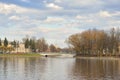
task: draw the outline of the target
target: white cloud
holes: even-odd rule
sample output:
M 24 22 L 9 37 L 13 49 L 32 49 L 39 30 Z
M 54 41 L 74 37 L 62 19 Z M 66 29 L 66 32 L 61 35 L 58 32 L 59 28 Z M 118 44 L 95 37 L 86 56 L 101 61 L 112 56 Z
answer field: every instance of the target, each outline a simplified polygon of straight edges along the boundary
M 87 19 L 85 18 L 87 17 L 78 15 L 77 14 L 76 19 Z
M 39 26 L 38 28 L 41 32 L 46 33 L 48 33 L 54 31 L 54 29 L 53 28 L 45 27 L 41 27 Z
M 94 5 L 92 4 L 98 3 L 98 0 L 75 0 L 74 2 L 75 4 L 72 3 L 71 6 L 73 4 L 74 7 L 75 5 L 78 6 L 78 5 L 85 6 Z
M 54 23 L 61 22 L 65 21 L 65 19 L 60 17 L 47 17 L 47 19 L 43 22 L 48 23 Z
M 112 15 L 107 11 L 100 11 L 99 14 L 101 17 L 111 17 Z
M 30 36 L 36 33 L 35 32 L 35 31 L 30 30 L 32 31 L 28 30 L 28 31 L 21 30 L 13 31 L 9 30 L 11 31 L 6 32 L 6 36 L 8 34 L 16 36 L 17 35 L 30 35 Z
M 20 20 L 20 17 L 18 16 L 12 16 L 8 18 L 11 20 Z
M 74 18 L 78 20 L 76 21 L 75 22 L 79 21 L 78 22 L 80 23 L 81 22 L 90 23 L 95 22 L 97 21 L 93 21 L 95 20 L 90 16 L 89 15 L 83 16 L 78 15 Z M 94 15 L 94 14 L 93 13 L 93 15 Z M 78 23 L 78 25 L 79 25 L 79 24 Z
M 89 20 L 86 20 L 86 22 L 91 23 L 95 21 L 91 19 L 87 19 Z
M 54 2 L 57 3 L 61 3 L 63 1 L 59 0 L 55 0 Z
M 53 3 L 48 3 L 47 2 L 46 7 L 53 9 L 60 10 L 58 9 L 63 9 L 63 8 Z
M 115 12 L 111 15 L 114 16 L 120 16 L 120 11 L 116 11 L 118 12 Z
M 97 14 L 99 14 L 99 16 L 104 17 L 111 17 L 120 16 L 120 11 L 112 12 L 111 13 L 107 11 L 101 11 Z
M 8 14 L 12 12 L 13 10 L 11 9 L 15 6 L 13 5 L 5 5 L 7 4 L 0 3 L 0 13 L 4 14 Z
M 37 23 L 37 22 L 36 23 L 34 19 L 30 19 L 29 16 L 16 16 L 16 15 L 14 15 L 9 17 L 9 20 L 13 20 L 13 21 L 21 21 L 19 23 L 25 23 L 25 24 L 28 24 L 29 23 L 29 24 L 33 24 L 34 23 L 34 24 Z M 18 23 L 17 23 L 18 24 Z
M 83 7 L 90 6 L 95 6 L 95 5 L 99 6 L 104 4 L 105 3 L 101 1 L 103 0 L 54 0 L 54 2 L 63 3 L 63 4 L 67 4 L 67 6 L 72 7 L 81 7 L 79 6 Z
M 3 14 L 7 15 L 10 14 L 16 14 L 14 13 L 18 14 L 22 14 L 25 13 L 23 14 L 28 13 L 39 13 L 41 12 L 35 9 L 31 9 L 22 7 L 12 4 L 10 4 L 0 3 L 0 13 Z

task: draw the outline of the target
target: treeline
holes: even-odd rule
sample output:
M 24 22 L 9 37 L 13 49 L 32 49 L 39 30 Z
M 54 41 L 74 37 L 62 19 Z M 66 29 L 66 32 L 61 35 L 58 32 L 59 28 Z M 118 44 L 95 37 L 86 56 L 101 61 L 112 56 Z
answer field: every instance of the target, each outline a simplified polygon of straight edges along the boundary
M 15 49 L 11 46 L 7 46 L 9 45 L 9 43 L 7 39 L 6 37 L 2 42 L 1 37 L 0 39 L 0 53 L 9 53 Z M 12 44 L 11 43 L 11 45 L 12 45 Z
M 74 34 L 70 36 L 69 37 L 67 40 L 67 42 L 70 46 L 77 54 L 78 55 L 90 55 L 88 56 L 92 55 L 93 57 L 93 55 L 97 56 L 104 55 L 118 55 L 119 51 L 120 43 L 120 30 L 118 27 L 117 29 L 113 28 L 108 31 L 94 29 L 90 30 L 87 30 L 80 33 Z
M 23 37 L 23 42 L 15 41 L 17 40 L 12 41 L 8 41 L 6 37 L 4 40 L 1 40 L 0 38 L 0 53 L 11 53 L 13 50 L 15 54 L 15 50 L 17 54 L 18 53 L 23 53 L 21 52 L 18 52 L 18 50 L 21 46 L 20 47 L 21 44 L 25 45 L 21 47 L 23 48 L 24 46 L 25 49 L 26 50 L 22 52 L 26 52 L 60 52 L 61 50 L 61 48 L 57 47 L 53 44 L 48 45 L 48 44 L 44 38 L 40 38 L 36 40 L 36 38 L 35 37 L 29 38 L 30 37 L 25 37 L 24 39 Z M 30 51 L 27 51 L 28 50 Z
M 34 38 L 29 38 L 27 37 L 23 39 L 23 43 L 24 43 L 26 49 L 30 49 L 32 53 L 33 52 L 60 52 L 60 48 L 55 46 L 56 45 L 50 44 L 52 45 L 48 45 L 48 44 L 44 38 L 40 38 L 36 40 L 36 38 L 32 37 Z

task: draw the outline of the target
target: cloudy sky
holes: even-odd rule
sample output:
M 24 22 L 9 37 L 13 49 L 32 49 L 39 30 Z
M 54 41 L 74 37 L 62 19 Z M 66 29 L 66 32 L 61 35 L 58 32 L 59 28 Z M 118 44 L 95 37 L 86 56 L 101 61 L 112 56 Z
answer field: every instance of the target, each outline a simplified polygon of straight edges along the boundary
M 67 37 L 72 34 L 80 32 L 85 30 L 94 28 L 101 29 L 108 29 L 114 27 L 120 27 L 120 0 L 0 0 L 0 36 L 3 40 L 5 36 L 6 37 L 10 40 L 20 40 L 27 35 L 31 36 L 35 36 L 38 38 L 44 37 L 48 42 L 48 43 L 52 43 L 57 45 L 61 47 L 65 47 L 66 45 L 64 42 Z

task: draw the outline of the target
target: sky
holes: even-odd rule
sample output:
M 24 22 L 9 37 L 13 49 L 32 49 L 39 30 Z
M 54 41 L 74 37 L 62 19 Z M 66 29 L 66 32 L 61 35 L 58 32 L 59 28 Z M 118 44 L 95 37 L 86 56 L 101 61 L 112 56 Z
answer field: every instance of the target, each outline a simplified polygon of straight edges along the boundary
M 116 28 L 120 27 L 120 0 L 0 0 L 0 38 L 3 39 L 7 36 L 8 40 L 21 40 L 27 35 L 32 36 L 30 37 L 35 36 L 36 38 L 40 38 L 44 37 L 47 41 L 50 44 L 54 44 L 57 46 L 62 47 L 62 48 L 67 46 L 67 43 L 66 45 L 65 41 L 69 36 L 73 34 L 82 32 L 82 31 L 95 28 L 98 29 L 105 29 Z

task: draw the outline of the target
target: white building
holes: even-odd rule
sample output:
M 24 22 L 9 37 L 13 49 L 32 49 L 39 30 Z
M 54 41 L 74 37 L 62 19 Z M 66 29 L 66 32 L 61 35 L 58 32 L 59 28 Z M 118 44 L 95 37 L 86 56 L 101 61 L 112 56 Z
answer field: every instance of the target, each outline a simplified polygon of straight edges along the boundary
M 24 44 L 22 43 L 20 43 L 18 48 L 17 46 L 14 51 L 11 52 L 14 53 L 27 53 L 32 51 L 29 49 L 25 49 Z

